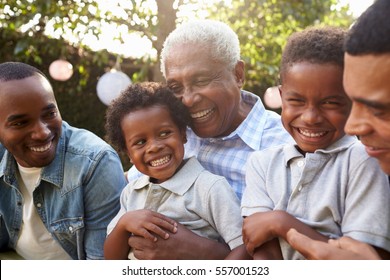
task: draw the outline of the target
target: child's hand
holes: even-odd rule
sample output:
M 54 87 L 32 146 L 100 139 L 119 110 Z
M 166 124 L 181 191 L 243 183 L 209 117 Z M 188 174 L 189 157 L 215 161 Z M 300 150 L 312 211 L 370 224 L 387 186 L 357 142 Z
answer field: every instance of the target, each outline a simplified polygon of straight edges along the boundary
M 249 216 L 244 219 L 242 231 L 244 243 L 249 254 L 253 256 L 255 249 L 270 240 L 276 237 L 273 232 L 271 226 L 270 228 L 270 223 L 278 223 L 273 218 L 274 211 L 270 211 L 268 212 L 261 212 L 253 214 Z
M 143 237 L 152 241 L 157 241 L 157 237 L 153 234 L 155 234 L 159 236 L 164 239 L 169 239 L 169 234 L 167 231 L 174 233 L 177 231 L 177 222 L 159 213 L 150 210 L 144 209 L 140 210 L 131 211 L 123 215 L 119 222 L 124 226 L 127 231 L 135 235 L 143 236 Z

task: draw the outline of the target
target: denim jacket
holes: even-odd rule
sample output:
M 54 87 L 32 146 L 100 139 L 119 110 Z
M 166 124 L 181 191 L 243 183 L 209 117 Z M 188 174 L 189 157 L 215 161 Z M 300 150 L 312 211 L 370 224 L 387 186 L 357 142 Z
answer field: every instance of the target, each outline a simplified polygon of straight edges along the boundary
M 37 211 L 47 229 L 53 237 L 73 259 L 103 259 L 103 246 L 106 235 L 106 227 L 120 209 L 119 199 L 121 191 L 126 184 L 122 166 L 118 155 L 109 145 L 92 133 L 82 129 L 73 128 L 63 121 L 61 137 L 57 147 L 56 158 L 47 166 L 42 168 L 41 179 L 33 194 L 33 200 Z M 16 179 L 17 165 L 12 155 L 0 144 L 0 249 L 15 248 L 22 224 L 23 199 Z

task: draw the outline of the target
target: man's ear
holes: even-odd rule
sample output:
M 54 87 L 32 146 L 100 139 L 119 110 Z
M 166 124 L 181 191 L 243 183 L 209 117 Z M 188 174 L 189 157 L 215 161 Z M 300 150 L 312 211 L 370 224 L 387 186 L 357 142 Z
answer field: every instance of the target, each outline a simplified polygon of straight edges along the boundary
M 234 72 L 236 79 L 237 84 L 239 88 L 242 88 L 244 84 L 245 78 L 245 65 L 244 61 L 240 60 L 239 60 L 236 65 L 234 71 Z
M 277 87 L 280 95 L 281 98 L 282 96 L 282 86 L 280 85 Z

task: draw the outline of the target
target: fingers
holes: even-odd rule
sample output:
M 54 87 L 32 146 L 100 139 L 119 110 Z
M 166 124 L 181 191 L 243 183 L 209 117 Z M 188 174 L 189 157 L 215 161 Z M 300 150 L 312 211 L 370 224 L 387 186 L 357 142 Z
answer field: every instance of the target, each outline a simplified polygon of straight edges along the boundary
M 164 239 L 168 239 L 169 238 L 169 234 L 167 230 L 171 232 L 172 233 L 176 233 L 177 231 L 177 222 L 161 214 L 154 212 L 153 211 L 153 215 L 152 222 L 147 225 L 146 227 L 149 231 L 154 233 Z M 156 237 L 154 241 L 158 241 Z
M 149 212 L 149 214 L 152 218 L 151 222 L 173 233 L 175 233 L 177 230 L 177 222 L 174 220 L 166 216 L 156 212 L 149 210 L 144 210 Z
M 292 227 L 287 233 L 286 237 L 286 241 L 296 250 L 302 254 L 306 259 L 319 259 L 316 255 L 317 250 L 318 250 L 316 246 L 322 245 L 317 243 L 322 243 L 324 242 L 315 241 L 300 233 Z
M 255 248 L 255 246 L 251 243 L 249 242 L 245 244 L 246 249 L 249 255 L 253 256 Z
M 348 237 L 342 237 L 339 239 L 331 239 L 327 242 L 315 241 L 301 234 L 294 229 L 290 229 L 287 234 L 287 242 L 295 249 L 308 259 L 329 260 L 345 260 L 368 259 L 378 259 L 379 256 L 373 247 L 365 243 L 360 242 Z
M 139 218 L 141 224 L 138 228 L 140 229 L 135 233 L 145 238 L 155 242 L 157 241 L 157 235 L 163 239 L 169 238 L 169 232 L 173 233 L 177 233 L 177 222 L 159 213 L 149 210 L 139 210 L 137 214 Z
M 379 255 L 375 249 L 370 245 L 366 243 L 358 241 L 352 238 L 345 236 L 338 239 L 338 247 L 343 250 L 352 252 L 355 254 L 355 258 L 358 259 L 370 259 L 374 260 L 381 259 Z
M 136 258 L 140 260 L 149 259 L 153 259 L 153 253 L 157 246 L 157 243 L 144 238 L 140 236 L 132 235 L 128 240 L 128 245 L 133 249 L 133 253 Z

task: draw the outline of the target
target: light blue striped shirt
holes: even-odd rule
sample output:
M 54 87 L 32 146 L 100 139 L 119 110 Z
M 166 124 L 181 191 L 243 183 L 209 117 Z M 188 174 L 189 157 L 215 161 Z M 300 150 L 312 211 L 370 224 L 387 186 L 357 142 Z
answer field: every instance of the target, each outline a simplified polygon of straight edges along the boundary
M 186 157 L 196 156 L 201 164 L 208 170 L 213 173 L 225 177 L 233 188 L 240 200 L 245 188 L 245 180 L 246 162 L 252 152 L 274 146 L 290 143 L 293 141 L 291 137 L 284 128 L 281 122 L 280 116 L 276 113 L 265 109 L 259 97 L 247 91 L 242 91 L 242 95 L 243 101 L 253 107 L 247 117 L 236 130 L 226 137 L 216 138 L 200 138 L 190 129 L 187 130 L 187 137 L 188 141 L 185 146 Z
M 277 113 L 265 109 L 259 97 L 252 93 L 241 90 L 243 101 L 253 107 L 247 117 L 236 130 L 226 137 L 216 138 L 199 138 L 189 127 L 187 130 L 187 142 L 185 145 L 185 158 L 196 156 L 205 169 L 215 174 L 225 177 L 233 188 L 240 201 L 245 188 L 245 173 L 247 160 L 253 151 L 262 150 L 269 147 L 292 143 L 292 139 L 282 125 L 280 117 Z M 129 182 L 140 175 L 133 166 L 128 173 Z

